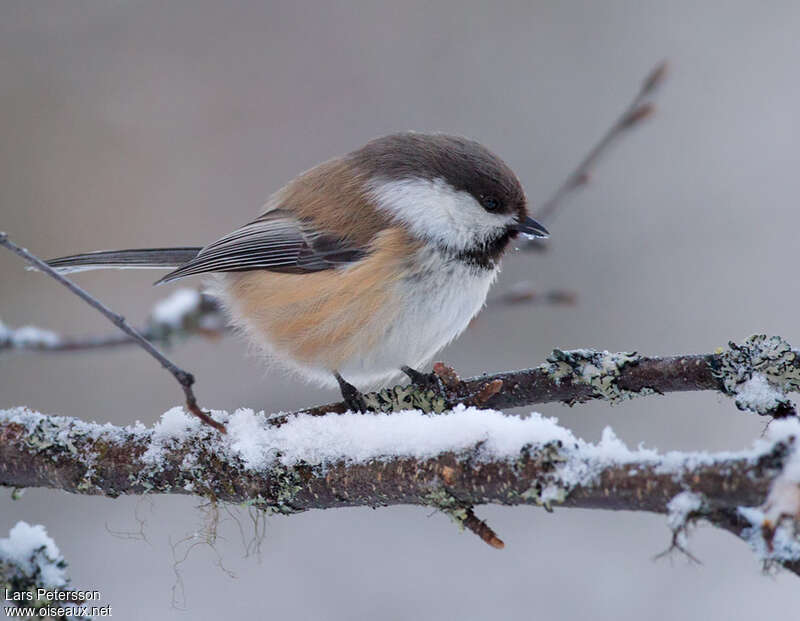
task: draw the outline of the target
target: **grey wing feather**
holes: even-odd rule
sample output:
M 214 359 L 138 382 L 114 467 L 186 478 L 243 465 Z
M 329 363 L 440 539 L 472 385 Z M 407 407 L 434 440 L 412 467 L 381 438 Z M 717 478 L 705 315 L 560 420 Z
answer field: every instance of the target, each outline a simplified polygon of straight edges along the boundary
M 133 268 L 152 268 L 161 269 L 178 267 L 193 259 L 200 251 L 201 247 L 174 247 L 172 248 L 155 248 L 100 251 L 71 255 L 50 260 L 46 263 L 61 273 L 67 273 L 110 268 L 120 269 Z
M 286 210 L 274 209 L 264 214 L 254 221 L 236 230 L 203 248 L 196 257 L 159 280 L 157 285 L 190 275 L 213 272 L 235 272 L 261 269 L 287 273 L 307 273 L 329 269 L 356 261 L 364 256 L 365 250 L 335 236 L 317 231 Z

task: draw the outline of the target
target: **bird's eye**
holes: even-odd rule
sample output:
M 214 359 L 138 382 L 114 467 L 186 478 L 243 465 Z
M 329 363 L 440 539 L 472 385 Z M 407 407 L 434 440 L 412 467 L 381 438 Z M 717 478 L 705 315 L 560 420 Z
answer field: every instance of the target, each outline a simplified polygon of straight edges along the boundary
M 496 198 L 492 196 L 482 196 L 481 201 L 484 208 L 488 211 L 497 211 L 501 207 L 500 201 Z

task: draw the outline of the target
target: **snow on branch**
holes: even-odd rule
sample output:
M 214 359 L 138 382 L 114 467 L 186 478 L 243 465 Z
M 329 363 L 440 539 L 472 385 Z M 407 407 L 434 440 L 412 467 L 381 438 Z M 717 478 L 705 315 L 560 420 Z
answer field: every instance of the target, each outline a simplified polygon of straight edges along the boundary
M 250 503 L 262 508 L 286 512 L 335 506 L 410 503 L 436 506 L 496 548 L 504 544 L 473 512 L 473 505 L 487 502 L 540 504 L 548 508 L 553 503 L 670 512 L 674 546 L 683 548 L 685 525 L 700 516 L 749 540 L 765 559 L 793 566 L 785 547 L 785 524 L 800 514 L 800 493 L 790 494 L 800 476 L 773 473 L 755 480 L 743 456 L 706 460 L 689 455 L 679 470 L 707 499 L 746 489 L 751 496 L 737 499 L 733 506 L 702 502 L 703 510 L 677 511 L 687 503 L 668 504 L 672 496 L 688 491 L 661 462 L 667 458 L 639 450 L 623 461 L 599 462 L 585 459 L 605 447 L 582 444 L 548 420 L 534 417 L 525 421 L 499 413 L 499 409 L 555 401 L 573 404 L 597 398 L 616 403 L 639 396 L 694 390 L 716 390 L 735 398 L 737 407 L 797 423 L 796 412 L 785 394 L 800 389 L 800 358 L 783 338 L 757 335 L 711 354 L 658 357 L 586 349 L 554 352 L 538 367 L 463 380 L 450 368 L 438 362 L 427 385 L 397 386 L 363 396 L 373 414 L 349 414 L 342 402 L 263 417 L 242 409 L 233 414 L 206 414 L 202 430 L 183 417 L 182 409 L 171 410 L 153 430 L 91 425 L 76 420 L 9 410 L 0 420 L 0 484 L 14 487 L 49 486 L 84 493 L 197 493 L 215 500 Z M 766 483 L 777 477 L 778 484 L 761 514 L 757 513 L 767 492 Z M 536 464 L 521 480 L 519 469 L 505 465 L 512 456 L 516 464 Z M 162 450 L 181 461 L 162 469 L 158 451 Z M 592 478 L 560 478 L 555 472 L 592 473 Z M 345 490 L 329 487 L 334 472 L 344 480 Z M 233 426 L 229 440 L 213 431 Z M 376 448 L 374 438 L 386 438 L 388 443 Z M 314 499 L 294 496 L 305 489 Z M 506 450 L 491 449 L 498 440 Z M 577 454 L 564 447 L 584 447 Z M 545 428 L 555 436 L 537 435 Z
M 150 342 L 166 345 L 195 336 L 210 338 L 219 338 L 227 332 L 227 321 L 218 303 L 214 298 L 195 289 L 182 288 L 176 290 L 155 305 L 140 332 Z M 137 342 L 127 334 L 118 331 L 81 337 L 67 337 L 42 328 L 27 326 L 16 328 L 8 327 L 0 321 L 0 350 L 46 352 L 72 352 L 112 348 L 122 346 L 133 345 Z
M 373 414 L 346 414 L 343 402 L 257 417 L 247 410 L 215 414 L 202 430 L 184 419 L 181 409 L 171 410 L 153 430 L 91 425 L 75 420 L 9 410 L 0 420 L 0 484 L 14 487 L 49 486 L 84 493 L 195 493 L 217 500 L 246 503 L 283 512 L 337 506 L 409 503 L 435 506 L 497 548 L 504 544 L 473 512 L 473 505 L 487 502 L 541 504 L 547 508 L 553 503 L 669 512 L 674 546 L 683 549 L 685 525 L 700 516 L 749 540 L 762 557 L 794 568 L 785 526 L 800 515 L 800 492 L 790 493 L 800 476 L 781 474 L 781 467 L 766 477 L 752 478 L 752 464 L 734 456 L 707 461 L 689 454 L 677 480 L 660 462 L 667 458 L 639 450 L 625 461 L 600 462 L 583 459 L 605 445 L 565 455 L 563 447 L 582 446 L 564 429 L 551 438 L 535 435 L 544 428 L 556 431 L 554 424 L 538 417 L 525 422 L 499 413 L 499 409 L 554 401 L 574 404 L 597 398 L 616 403 L 636 397 L 677 391 L 716 390 L 735 398 L 737 407 L 797 423 L 795 409 L 785 394 L 800 389 L 800 364 L 797 352 L 782 337 L 757 335 L 711 354 L 656 357 L 585 349 L 553 352 L 539 367 L 461 380 L 451 368 L 437 362 L 428 385 L 397 386 L 363 396 Z M 749 495 L 731 504 L 700 503 L 703 510 L 677 511 L 687 503 L 668 503 L 673 496 L 687 491 L 687 486 L 708 499 L 746 489 Z M 595 478 L 562 479 L 551 474 L 562 460 L 573 469 L 558 466 L 557 472 L 591 472 Z M 513 455 L 517 464 L 537 464 L 520 480 L 518 470 L 504 465 Z M 166 452 L 169 468 L 142 468 L 142 463 L 164 465 L 154 457 L 160 448 Z M 511 448 L 500 452 L 490 450 L 498 436 Z M 776 476 L 778 483 L 762 511 L 768 485 Z M 304 434 L 281 440 L 281 432 L 314 429 Z M 330 486 L 334 472 L 344 480 L 345 490 Z M 211 430 L 233 426 L 229 440 Z M 375 450 L 374 437 L 386 437 L 392 441 Z M 304 489 L 314 498 L 294 497 Z M 436 432 L 435 425 L 446 425 L 446 432 Z
M 219 434 L 179 407 L 166 412 L 153 428 L 87 423 L 74 418 L 47 416 L 22 408 L 0 411 L 0 485 L 19 487 L 52 487 L 75 493 L 110 496 L 152 493 L 193 494 L 215 501 L 247 504 L 271 512 L 289 514 L 306 510 L 354 506 L 423 505 L 439 509 L 495 547 L 504 545 L 493 531 L 473 514 L 475 504 L 558 506 L 668 513 L 672 531 L 683 529 L 690 521 L 704 519 L 745 539 L 765 562 L 781 564 L 800 575 L 800 545 L 793 529 L 800 507 L 800 469 L 795 451 L 800 424 L 794 417 L 772 423 L 767 436 L 748 450 L 715 454 L 672 452 L 628 448 L 607 428 L 598 444 L 580 440 L 554 420 L 535 414 L 523 419 L 492 410 L 461 406 L 437 415 L 411 410 L 394 414 L 382 413 L 285 416 L 280 422 L 243 408 L 232 413 L 212 412 L 216 420 L 226 425 L 228 434 Z
M 8 538 L 0 538 L 0 588 L 3 592 L 3 600 L 6 614 L 10 617 L 29 619 L 46 618 L 90 619 L 87 615 L 89 608 L 84 603 L 99 598 L 99 591 L 70 590 L 66 570 L 67 564 L 53 540 L 42 525 L 32 525 L 20 520 L 10 531 Z

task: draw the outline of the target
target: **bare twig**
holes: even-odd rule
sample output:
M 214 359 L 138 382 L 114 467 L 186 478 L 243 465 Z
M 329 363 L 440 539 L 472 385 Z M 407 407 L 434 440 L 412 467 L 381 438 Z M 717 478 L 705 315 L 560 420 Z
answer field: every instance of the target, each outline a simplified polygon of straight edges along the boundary
M 173 363 L 137 330 L 130 325 L 122 316 L 116 313 L 79 286 L 52 268 L 45 262 L 25 249 L 14 244 L 4 232 L 0 232 L 0 244 L 13 252 L 35 267 L 40 271 L 47 274 L 101 313 L 118 328 L 132 339 L 143 349 L 160 363 L 179 383 L 185 395 L 187 409 L 205 423 L 225 434 L 225 428 L 199 407 L 192 388 L 195 381 L 194 375 L 185 371 Z
M 463 526 L 473 532 L 485 542 L 489 545 L 497 549 L 503 549 L 505 545 L 503 541 L 498 537 L 492 528 L 488 526 L 486 522 L 481 520 L 476 516 L 472 507 L 465 510 L 466 514 L 463 521 Z
M 574 191 L 583 186 L 589 181 L 592 170 L 599 160 L 618 139 L 628 130 L 637 126 L 652 115 L 655 109 L 654 105 L 648 100 L 663 82 L 667 73 L 667 62 L 661 62 L 652 70 L 642 84 L 636 95 L 624 111 L 577 166 L 562 183 L 551 197 L 543 203 L 536 211 L 536 218 L 546 222 L 554 217 L 558 208 L 564 203 L 564 199 Z M 536 244 L 524 244 L 523 247 L 538 248 Z
M 538 291 L 530 281 L 519 281 L 513 285 L 506 291 L 499 295 L 493 296 L 487 301 L 487 305 L 491 308 L 501 305 L 509 306 L 523 304 L 537 304 L 557 306 L 572 306 L 576 304 L 578 295 L 573 291 L 557 289 L 545 291 Z

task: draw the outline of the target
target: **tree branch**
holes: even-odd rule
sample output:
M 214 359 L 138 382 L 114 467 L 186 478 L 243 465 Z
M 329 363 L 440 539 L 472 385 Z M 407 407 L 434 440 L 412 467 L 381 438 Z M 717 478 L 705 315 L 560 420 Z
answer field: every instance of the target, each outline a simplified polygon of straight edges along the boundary
M 668 68 L 666 61 L 662 61 L 654 67 L 642 83 L 639 90 L 633 99 L 612 125 L 556 190 L 554 194 L 540 206 L 536 212 L 538 219 L 546 221 L 551 219 L 567 197 L 574 191 L 584 186 L 589 181 L 591 172 L 600 159 L 607 153 L 609 149 L 626 131 L 635 127 L 652 115 L 655 109 L 653 104 L 648 101 L 655 93 L 666 77 Z
M 649 357 L 627 352 L 614 353 L 585 349 L 567 351 L 555 350 L 545 363 L 533 368 L 493 374 L 462 380 L 449 368 L 440 364 L 435 365 L 434 372 L 440 380 L 439 388 L 398 386 L 365 395 L 366 403 L 376 411 L 419 409 L 429 412 L 447 411 L 459 404 L 487 408 L 502 409 L 554 402 L 572 405 L 592 400 L 605 400 L 612 404 L 638 397 L 675 392 L 715 390 L 733 398 L 740 409 L 780 418 L 796 414 L 784 393 L 800 391 L 800 354 L 781 338 L 756 335 L 747 339 L 740 345 L 729 343 L 729 349 L 710 354 L 696 354 L 661 357 Z M 277 424 L 299 413 L 321 415 L 330 412 L 344 412 L 347 408 L 343 401 L 304 409 L 291 414 L 278 414 L 270 419 Z M 494 389 L 490 396 L 484 392 L 490 384 Z
M 642 83 L 639 90 L 623 112 L 549 198 L 542 203 L 535 211 L 536 218 L 546 223 L 554 218 L 558 210 L 562 209 L 568 197 L 589 183 L 593 169 L 617 141 L 631 129 L 639 126 L 645 120 L 651 117 L 655 111 L 655 106 L 650 100 L 664 81 L 668 72 L 668 65 L 665 60 L 654 67 Z M 549 246 L 536 239 L 528 239 L 519 244 L 520 249 L 528 251 L 545 251 Z
M 503 545 L 493 531 L 475 516 L 472 506 L 482 504 L 556 506 L 672 513 L 678 511 L 669 501 L 688 492 L 703 501 L 679 515 L 678 527 L 684 527 L 688 520 L 703 519 L 728 530 L 753 545 L 765 561 L 780 563 L 798 574 L 800 547 L 791 529 L 779 523 L 772 534 L 767 533 L 768 500 L 777 481 L 798 469 L 785 467 L 795 458 L 795 439 L 800 433 L 800 422 L 794 419 L 773 423 L 768 440 L 762 440 L 751 450 L 716 455 L 704 453 L 671 453 L 663 455 L 647 449 L 629 450 L 608 430 L 599 444 L 588 444 L 554 422 L 535 415 L 523 420 L 496 412 L 461 408 L 437 417 L 409 411 L 400 416 L 350 413 L 323 417 L 299 416 L 276 427 L 250 410 L 214 414 L 226 423 L 230 433 L 221 436 L 177 408 L 168 412 L 154 428 L 102 426 L 60 416 L 46 416 L 21 409 L 0 412 L 0 485 L 19 487 L 51 487 L 74 493 L 114 497 L 124 494 L 166 493 L 199 495 L 214 501 L 246 503 L 268 511 L 289 514 L 310 509 L 411 504 L 435 507 L 497 548 Z
M 800 517 L 800 485 L 784 476 L 784 466 L 800 424 L 785 393 L 800 390 L 800 357 L 783 338 L 758 335 L 713 354 L 649 358 L 633 353 L 611 353 L 592 350 L 554 351 L 545 363 L 532 369 L 462 380 L 450 368 L 438 363 L 430 386 L 399 386 L 363 396 L 374 413 L 347 414 L 342 403 L 264 417 L 245 410 L 213 413 L 215 422 L 228 428 L 230 436 L 220 436 L 178 409 L 171 410 L 154 429 L 92 425 L 64 417 L 48 417 L 18 409 L 0 413 L 0 485 L 16 487 L 43 486 L 90 494 L 190 493 L 221 501 L 252 504 L 263 509 L 287 513 L 309 509 L 359 505 L 422 504 L 436 507 L 497 549 L 504 545 L 494 531 L 474 514 L 474 504 L 529 504 L 671 512 L 670 499 L 689 490 L 704 501 L 676 521 L 674 543 L 690 519 L 706 519 L 746 539 L 765 561 L 782 563 L 800 573 L 800 546 L 782 523 Z M 611 435 L 595 446 L 575 439 L 570 432 L 537 415 L 522 420 L 490 409 L 554 401 L 577 403 L 596 398 L 616 403 L 638 396 L 677 391 L 714 389 L 735 398 L 739 408 L 786 418 L 770 428 L 783 425 L 784 435 L 754 452 L 713 456 L 694 454 L 660 456 L 649 450 L 630 451 Z M 785 470 L 800 474 L 800 464 Z M 791 491 L 775 495 L 773 487 Z
M 116 313 L 89 293 L 48 265 L 47 263 L 25 249 L 13 243 L 4 232 L 0 232 L 0 245 L 16 254 L 38 270 L 46 274 L 61 284 L 99 312 L 143 349 L 174 377 L 181 387 L 185 396 L 187 409 L 206 424 L 213 427 L 218 431 L 224 433 L 224 427 L 214 420 L 204 411 L 199 407 L 192 388 L 195 381 L 194 376 L 176 365 L 170 360 L 139 332 L 126 321 L 124 317 Z
M 152 343 L 170 346 L 173 342 L 195 336 L 201 336 L 211 339 L 222 338 L 228 331 L 224 315 L 217 301 L 212 297 L 193 289 L 177 289 L 155 305 L 144 326 L 138 329 L 141 335 Z M 64 336 L 45 329 L 29 326 L 13 329 L 0 323 L 0 351 L 21 351 L 47 353 L 74 352 L 110 349 L 122 346 L 138 345 L 137 341 L 125 333 L 115 332 L 104 334 L 75 337 Z

